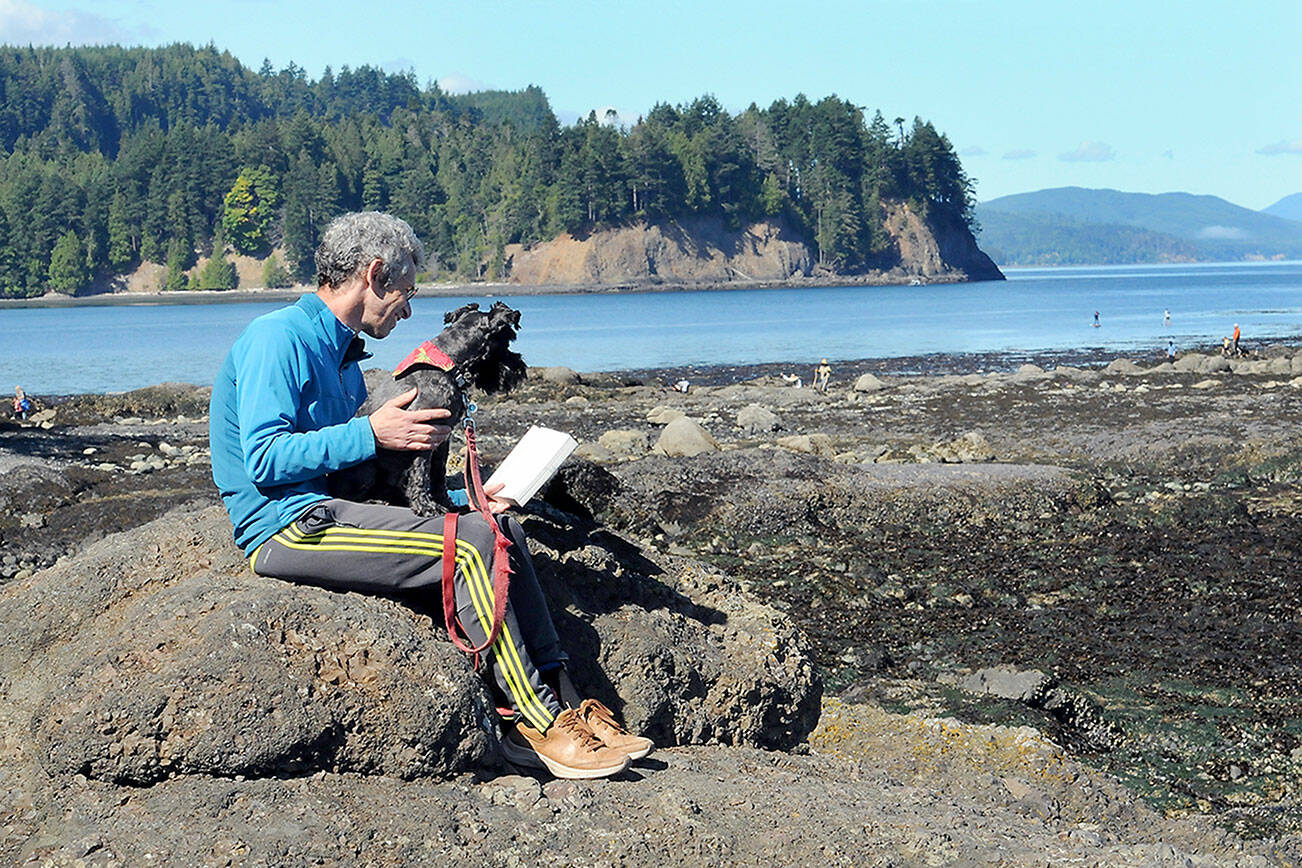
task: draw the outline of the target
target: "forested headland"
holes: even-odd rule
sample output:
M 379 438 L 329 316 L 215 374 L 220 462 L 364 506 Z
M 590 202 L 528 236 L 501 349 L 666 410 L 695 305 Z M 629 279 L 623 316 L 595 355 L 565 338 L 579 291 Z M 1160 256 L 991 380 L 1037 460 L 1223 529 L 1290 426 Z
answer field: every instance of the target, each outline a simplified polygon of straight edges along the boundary
M 830 274 L 854 274 L 889 265 L 890 240 L 883 224 L 884 201 L 903 201 L 924 218 L 972 226 L 973 190 L 948 139 L 925 120 L 885 119 L 834 95 L 812 101 L 801 95 L 731 115 L 709 94 L 682 105 L 657 104 L 629 128 L 594 115 L 562 127 L 539 88 L 457 95 L 370 67 L 327 69 L 314 80 L 300 67 L 248 69 L 226 51 L 180 44 L 158 49 L 117 47 L 37 48 L 0 47 L 0 296 L 86 293 L 147 261 L 167 266 L 160 289 L 233 289 L 237 278 L 227 252 L 265 257 L 264 286 L 313 281 L 312 252 L 324 225 L 337 213 L 361 209 L 387 210 L 408 220 L 426 244 L 433 268 L 460 279 L 503 278 L 505 248 L 637 220 L 660 221 L 712 215 L 733 229 L 763 218 L 781 218 L 815 250 L 819 266 Z

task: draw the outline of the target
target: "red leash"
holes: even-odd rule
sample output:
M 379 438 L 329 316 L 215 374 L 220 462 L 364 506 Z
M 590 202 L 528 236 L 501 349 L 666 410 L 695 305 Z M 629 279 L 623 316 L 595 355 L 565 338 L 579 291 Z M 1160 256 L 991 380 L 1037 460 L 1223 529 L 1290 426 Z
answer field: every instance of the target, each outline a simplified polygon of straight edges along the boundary
M 493 555 L 493 622 L 485 642 L 476 648 L 469 640 L 468 634 L 456 615 L 454 580 L 456 561 L 456 530 L 459 513 L 447 512 L 444 518 L 442 568 L 442 592 L 446 629 L 451 640 L 458 649 L 473 656 L 475 669 L 479 667 L 479 654 L 495 642 L 502 629 L 509 591 L 510 569 L 508 550 L 510 543 L 489 507 L 489 502 L 482 485 L 473 420 L 468 413 L 465 423 L 467 495 L 472 508 L 479 512 L 493 530 L 495 541 Z M 464 640 L 457 634 L 457 626 L 468 639 Z

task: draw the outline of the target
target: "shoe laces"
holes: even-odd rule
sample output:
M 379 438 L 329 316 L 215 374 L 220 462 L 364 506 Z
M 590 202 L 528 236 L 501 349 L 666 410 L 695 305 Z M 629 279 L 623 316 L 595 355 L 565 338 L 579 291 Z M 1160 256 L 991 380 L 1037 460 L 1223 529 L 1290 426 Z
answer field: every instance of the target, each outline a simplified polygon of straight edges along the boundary
M 595 719 L 614 730 L 617 734 L 625 735 L 629 732 L 616 720 L 611 710 L 598 700 L 588 699 L 581 704 L 580 711 L 585 720 Z
M 588 750 L 598 750 L 604 747 L 604 743 L 597 737 L 586 723 L 578 714 L 574 714 L 567 711 L 557 717 L 553 724 L 576 737 L 582 747 Z

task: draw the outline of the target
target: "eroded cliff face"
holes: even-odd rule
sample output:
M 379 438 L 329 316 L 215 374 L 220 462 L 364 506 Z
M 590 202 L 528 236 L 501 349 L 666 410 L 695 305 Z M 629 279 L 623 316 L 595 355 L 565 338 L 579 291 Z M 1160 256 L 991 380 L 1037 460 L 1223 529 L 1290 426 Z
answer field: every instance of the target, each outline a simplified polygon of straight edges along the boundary
M 968 228 L 959 221 L 925 220 L 904 203 L 885 203 L 884 223 L 893 241 L 883 269 L 862 273 L 840 274 L 820 266 L 812 247 L 783 220 L 765 220 L 736 231 L 729 230 L 718 217 L 655 223 L 640 222 L 576 236 L 568 234 L 528 248 L 516 244 L 507 248 L 509 281 L 526 285 L 616 285 L 639 284 L 760 283 L 807 279 L 829 280 L 841 277 L 875 283 L 905 283 L 920 279 L 930 282 L 1003 279 L 997 267 L 978 247 Z
M 685 222 L 643 223 L 598 231 L 577 237 L 566 233 L 553 240 L 527 249 L 516 246 L 508 249 L 511 282 L 525 284 L 597 284 L 777 281 L 810 274 L 814 263 L 809 247 L 782 222 L 759 222 L 736 232 L 725 229 L 722 220 L 704 218 Z

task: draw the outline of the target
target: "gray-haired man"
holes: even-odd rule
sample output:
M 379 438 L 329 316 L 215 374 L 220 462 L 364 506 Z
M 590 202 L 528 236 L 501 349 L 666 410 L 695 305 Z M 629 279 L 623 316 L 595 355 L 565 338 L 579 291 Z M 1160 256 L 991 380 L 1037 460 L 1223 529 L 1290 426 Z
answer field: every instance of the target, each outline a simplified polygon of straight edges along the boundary
M 419 517 L 406 508 L 355 503 L 328 496 L 326 475 L 374 457 L 377 447 L 399 450 L 426 450 L 448 439 L 447 410 L 407 410 L 415 389 L 384 404 L 368 417 L 354 417 L 367 393 L 358 363 L 365 355 L 359 333 L 382 339 L 410 314 L 416 274 L 424 258 L 423 247 L 405 221 L 376 212 L 346 214 L 330 224 L 316 253 L 318 289 L 293 305 L 255 319 L 234 343 L 214 384 L 209 412 L 213 475 L 234 526 L 235 539 L 260 575 L 346 590 L 380 592 L 438 586 L 442 574 L 443 520 Z M 510 550 L 513 575 L 503 629 L 489 651 L 495 681 L 514 712 L 515 724 L 502 746 L 513 763 L 545 767 L 560 777 L 590 778 L 615 774 L 652 749 L 649 740 L 628 734 L 604 706 L 592 699 L 566 709 L 558 698 L 566 660 L 538 585 L 519 524 L 497 517 L 514 543 Z M 459 520 L 455 583 L 458 618 L 475 645 L 485 642 L 492 622 L 493 527 L 474 513 Z

